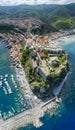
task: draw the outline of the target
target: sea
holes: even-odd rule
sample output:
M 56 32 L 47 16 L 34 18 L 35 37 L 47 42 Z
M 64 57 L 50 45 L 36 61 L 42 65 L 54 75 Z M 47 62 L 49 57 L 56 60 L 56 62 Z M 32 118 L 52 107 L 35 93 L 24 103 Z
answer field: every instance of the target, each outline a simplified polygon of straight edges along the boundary
M 3 118 L 5 120 L 13 116 L 14 116 L 19 113 L 28 109 L 28 105 L 27 104 L 24 95 L 23 97 L 23 92 L 20 86 L 20 82 L 17 80 L 16 71 L 15 67 L 13 66 L 12 65 L 13 60 L 11 59 L 10 55 L 10 51 L 7 47 L 7 43 L 5 43 L 1 38 L 0 40 L 0 118 Z
M 29 125 L 19 129 L 20 130 L 75 130 L 75 41 L 68 41 L 70 42 L 61 45 L 66 51 L 69 55 L 70 70 L 70 74 L 64 85 L 60 95 L 62 99 L 63 100 L 59 103 L 59 107 L 52 113 L 54 114 L 48 113 L 46 113 L 44 117 L 40 119 L 43 123 L 43 124 L 44 125 L 39 128 L 35 128 L 33 125 Z M 11 65 L 12 59 L 10 57 L 10 52 L 7 47 L 6 49 L 6 45 L 1 39 L 0 42 L 0 76 L 2 75 L 3 77 L 3 79 L 0 78 L 0 81 L 2 81 L 2 86 L 0 86 L 0 111 L 2 115 L 3 119 L 5 117 L 9 118 L 10 113 L 18 114 L 20 112 L 24 109 L 24 105 L 26 102 L 23 96 L 22 90 L 21 90 L 18 82 L 16 78 L 15 70 Z M 4 80 L 7 73 L 8 75 L 9 76 L 5 79 L 7 80 L 11 88 L 13 93 L 11 94 L 5 94 L 3 87 L 7 88 L 7 87 Z M 13 74 L 15 78 L 13 78 L 17 81 L 15 81 L 18 87 L 17 91 L 14 87 L 14 83 L 13 85 L 11 78 L 11 74 Z M 23 102 L 20 101 L 21 98 L 23 98 Z
M 69 55 L 70 70 L 70 74 L 67 80 L 64 85 L 62 90 L 61 93 L 62 102 L 60 103 L 58 108 L 57 108 L 53 114 L 49 113 L 46 113 L 44 117 L 40 119 L 43 123 L 44 124 L 43 126 L 39 128 L 35 128 L 33 125 L 29 125 L 25 127 L 18 129 L 21 130 L 75 130 L 75 41 L 71 41 L 67 42 L 63 44 L 61 44 L 62 48 L 64 48 Z

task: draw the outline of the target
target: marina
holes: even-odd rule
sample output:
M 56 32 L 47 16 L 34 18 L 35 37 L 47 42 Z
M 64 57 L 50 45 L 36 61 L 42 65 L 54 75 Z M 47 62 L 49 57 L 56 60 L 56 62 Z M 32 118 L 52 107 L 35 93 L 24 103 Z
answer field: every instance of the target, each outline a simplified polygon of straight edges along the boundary
M 6 46 L 6 44 L 4 40 L 3 42 L 0 38 L 0 123 L 2 120 L 6 120 L 10 118 L 11 117 L 15 116 L 15 115 L 24 111 L 28 109 L 29 107 L 24 96 L 23 97 L 23 92 L 22 94 L 20 84 L 17 79 L 15 67 L 11 67 L 12 59 L 10 57 L 10 51 Z
M 63 82 L 54 92 L 55 97 L 50 99 L 47 100 L 49 101 L 44 102 L 42 101 L 34 95 L 30 88 L 29 84 L 27 80 L 26 75 L 24 71 L 22 65 L 21 67 L 20 61 L 18 61 L 19 63 L 18 65 L 15 60 L 12 60 L 12 56 L 11 58 L 10 53 L 11 55 L 10 50 L 8 46 L 7 48 L 5 43 L 1 41 L 2 44 L 0 44 L 0 51 L 1 55 L 0 60 L 0 79 L 1 83 L 0 81 L 1 86 L 0 91 L 0 102 L 1 120 L 0 120 L 2 123 L 0 127 L 0 130 L 12 130 L 14 128 L 18 129 L 17 128 L 27 125 L 28 123 L 33 124 L 35 125 L 33 126 L 37 126 L 37 127 L 42 125 L 42 123 L 40 123 L 39 119 L 44 116 L 45 112 L 49 109 L 56 108 L 56 106 L 58 106 L 55 101 L 57 97 L 55 96 L 58 95 L 61 90 L 61 89 L 63 86 L 63 84 L 66 79 L 66 76 Z M 53 51 L 52 49 L 51 51 Z M 58 53 L 57 51 L 56 53 Z

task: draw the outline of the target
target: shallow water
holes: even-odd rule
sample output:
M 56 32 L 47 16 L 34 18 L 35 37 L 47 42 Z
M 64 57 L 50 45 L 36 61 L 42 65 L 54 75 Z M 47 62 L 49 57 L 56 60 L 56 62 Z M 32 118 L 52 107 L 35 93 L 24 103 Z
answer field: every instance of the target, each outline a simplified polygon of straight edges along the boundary
M 71 64 L 71 73 L 68 78 L 66 82 L 63 87 L 62 94 L 61 93 L 62 97 L 62 102 L 60 103 L 60 107 L 56 110 L 52 116 L 51 116 L 48 114 L 45 115 L 44 118 L 41 119 L 44 124 L 42 127 L 38 128 L 36 128 L 31 125 L 28 126 L 24 128 L 20 128 L 19 130 L 75 130 L 75 42 L 72 41 L 71 43 L 69 40 L 69 44 L 65 44 L 61 46 L 68 52 L 69 56 L 69 60 Z

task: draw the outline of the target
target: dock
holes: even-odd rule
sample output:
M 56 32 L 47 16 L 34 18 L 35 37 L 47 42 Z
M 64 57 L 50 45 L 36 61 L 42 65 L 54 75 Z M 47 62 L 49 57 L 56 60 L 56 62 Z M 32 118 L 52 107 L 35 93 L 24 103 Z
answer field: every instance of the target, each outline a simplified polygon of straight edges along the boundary
M 17 89 L 17 87 L 16 83 L 14 79 L 14 77 L 15 76 L 11 75 L 11 78 L 15 88 Z
M 7 81 L 5 81 L 6 87 L 7 85 L 7 89 L 10 95 L 11 94 L 13 93 L 10 86 L 9 85 Z

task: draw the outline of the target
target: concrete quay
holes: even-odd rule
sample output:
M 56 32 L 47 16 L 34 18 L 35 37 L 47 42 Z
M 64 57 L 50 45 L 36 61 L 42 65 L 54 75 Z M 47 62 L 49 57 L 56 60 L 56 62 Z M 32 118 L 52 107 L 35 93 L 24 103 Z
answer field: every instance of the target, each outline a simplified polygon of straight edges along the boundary
M 18 80 L 22 82 L 20 82 L 21 84 L 21 88 L 22 86 L 24 90 L 25 88 L 26 89 L 26 86 L 28 91 L 27 95 L 26 93 L 25 93 L 27 91 L 25 90 L 26 91 L 24 92 L 25 94 L 25 98 L 28 94 L 30 97 L 27 98 L 32 99 L 33 103 L 31 101 L 32 106 L 31 104 L 31 109 L 25 111 L 17 115 L 16 115 L 13 117 L 9 119 L 4 121 L 5 120 L 0 120 L 0 130 L 16 130 L 21 127 L 24 127 L 25 125 L 32 124 L 37 127 L 41 126 L 43 124 L 40 122 L 40 118 L 44 116 L 44 113 L 48 110 L 50 110 L 56 108 L 57 105 L 55 101 L 56 100 L 56 96 L 53 98 L 45 102 L 41 101 L 42 102 L 38 102 L 38 99 L 34 100 L 34 96 L 31 91 L 28 83 L 26 79 L 26 77 L 23 69 L 21 65 L 20 68 L 20 70 L 18 69 L 17 68 L 16 72 L 18 76 Z M 66 80 L 67 76 L 66 76 L 64 80 Z M 20 72 L 21 70 L 21 74 Z M 24 87 L 23 85 L 24 83 Z M 33 104 L 34 102 L 34 106 Z
M 42 109 L 46 109 L 45 110 L 49 108 L 46 106 L 50 104 L 50 108 L 51 110 L 54 106 L 55 104 L 56 103 L 51 101 L 53 101 L 57 98 L 56 97 L 46 102 L 43 102 L 34 108 L 32 109 L 30 109 L 19 114 L 5 121 L 1 120 L 0 121 L 0 130 L 15 130 L 26 125 L 31 124 L 32 124 L 37 127 L 41 126 L 42 124 L 39 119 L 44 116 L 44 110 Z

